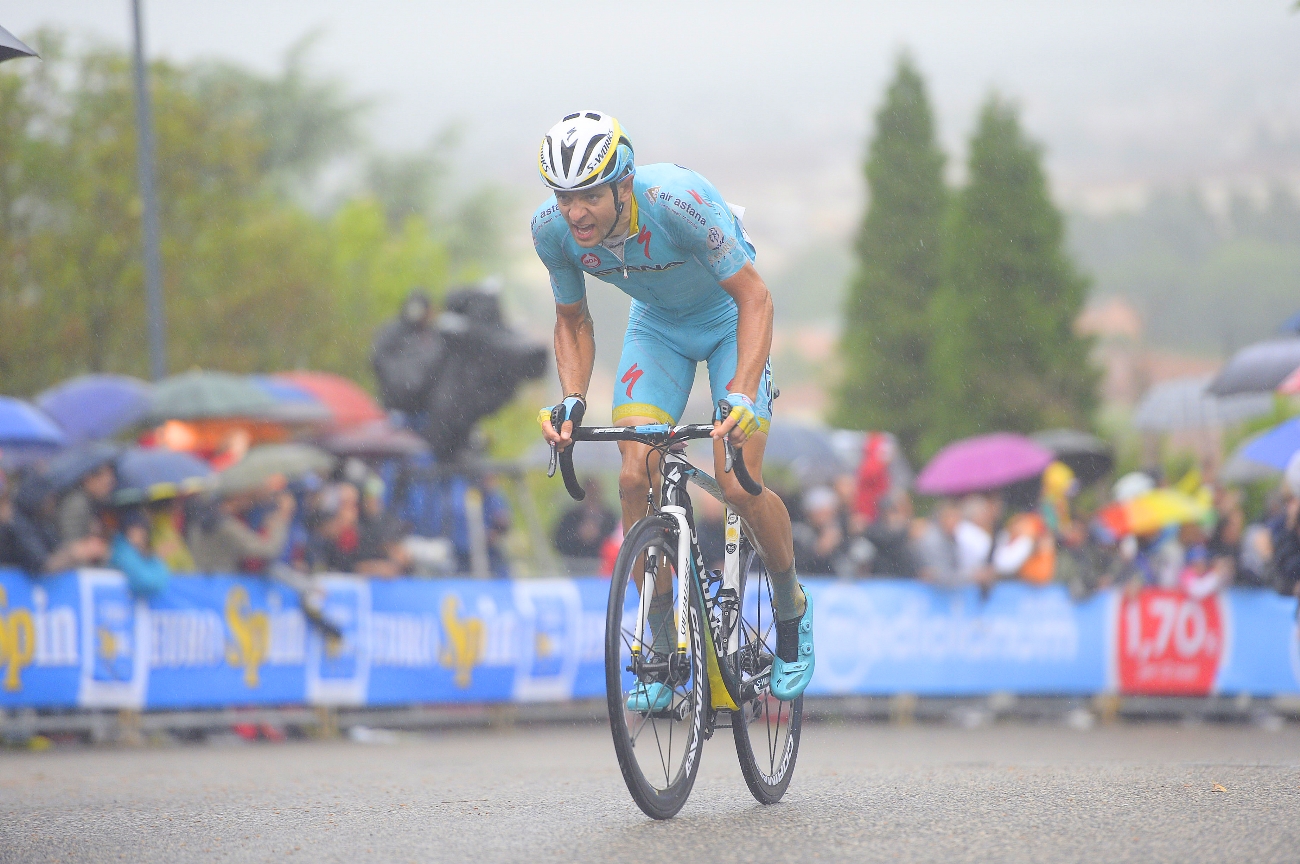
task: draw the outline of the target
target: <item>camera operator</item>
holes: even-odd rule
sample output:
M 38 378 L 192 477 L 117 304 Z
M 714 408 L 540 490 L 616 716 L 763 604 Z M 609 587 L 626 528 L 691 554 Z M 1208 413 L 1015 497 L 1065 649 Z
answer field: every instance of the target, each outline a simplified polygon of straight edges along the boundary
M 379 383 L 382 403 L 387 410 L 404 412 L 412 418 L 412 426 L 419 427 L 428 408 L 429 394 L 445 350 L 444 339 L 433 325 L 434 307 L 429 294 L 418 287 L 407 296 L 398 315 L 382 327 L 374 339 L 372 350 L 372 364 Z

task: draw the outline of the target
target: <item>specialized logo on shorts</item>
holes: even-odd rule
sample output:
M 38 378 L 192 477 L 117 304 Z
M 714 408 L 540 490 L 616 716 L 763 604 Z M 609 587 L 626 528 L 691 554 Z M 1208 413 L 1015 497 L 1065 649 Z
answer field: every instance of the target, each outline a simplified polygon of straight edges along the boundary
M 583 266 L 590 268 L 595 268 L 601 263 L 601 259 L 596 254 L 590 253 L 586 253 L 581 256 L 581 262 Z
M 632 389 L 645 372 L 639 369 L 637 364 L 634 363 L 622 377 L 621 382 L 627 384 L 626 393 L 628 398 L 632 398 Z
M 648 202 L 651 205 L 655 204 L 660 191 L 659 185 L 654 187 L 651 187 L 645 191 L 645 195 Z
M 714 226 L 709 228 L 707 235 L 707 245 L 710 250 L 718 250 L 723 244 L 724 240 L 724 236 L 722 232 L 718 227 Z
M 651 259 L 650 250 L 650 244 L 652 233 L 648 227 L 642 227 L 635 239 L 635 242 L 642 245 L 644 249 L 644 254 L 647 259 Z

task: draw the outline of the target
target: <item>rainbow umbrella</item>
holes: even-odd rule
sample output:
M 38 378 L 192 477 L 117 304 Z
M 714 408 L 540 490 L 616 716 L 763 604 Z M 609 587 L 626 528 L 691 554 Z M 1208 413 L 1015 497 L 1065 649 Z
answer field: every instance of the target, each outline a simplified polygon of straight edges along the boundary
M 1174 489 L 1164 488 L 1153 490 L 1128 501 L 1111 503 L 1097 514 L 1097 521 L 1116 537 L 1131 535 L 1147 535 L 1175 525 L 1204 522 L 1211 516 L 1212 508 L 1207 494 L 1189 495 Z

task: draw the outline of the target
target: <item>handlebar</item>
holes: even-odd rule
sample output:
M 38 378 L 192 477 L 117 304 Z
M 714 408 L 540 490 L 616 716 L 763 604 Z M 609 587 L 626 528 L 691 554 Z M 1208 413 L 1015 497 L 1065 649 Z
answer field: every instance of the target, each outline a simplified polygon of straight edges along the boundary
M 763 491 L 762 485 L 754 481 L 747 468 L 741 447 L 733 447 L 728 436 L 724 441 L 725 458 L 724 470 L 730 472 L 734 471 L 736 478 L 744 490 L 752 496 L 760 496 Z M 725 421 L 730 414 L 731 406 L 726 400 L 718 400 L 718 407 L 719 418 Z
M 553 428 L 559 431 L 564 422 L 572 420 L 575 424 L 571 434 L 571 441 L 633 441 L 654 446 L 661 446 L 711 437 L 715 427 L 711 424 L 691 424 L 674 427 L 667 424 L 615 427 L 579 427 L 585 408 L 581 403 L 575 406 L 574 416 L 566 416 L 566 408 L 562 403 L 553 407 L 550 418 Z M 553 478 L 558 464 L 567 491 L 574 500 L 583 501 L 586 493 L 577 480 L 573 464 L 573 446 L 559 451 L 552 444 L 548 476 Z M 729 439 L 724 439 L 725 456 L 724 471 L 735 473 L 737 480 L 745 491 L 754 496 L 760 495 L 764 488 L 750 476 L 743 458 L 742 447 L 733 447 Z M 723 420 L 729 414 L 730 406 L 723 400 L 719 405 L 719 411 Z

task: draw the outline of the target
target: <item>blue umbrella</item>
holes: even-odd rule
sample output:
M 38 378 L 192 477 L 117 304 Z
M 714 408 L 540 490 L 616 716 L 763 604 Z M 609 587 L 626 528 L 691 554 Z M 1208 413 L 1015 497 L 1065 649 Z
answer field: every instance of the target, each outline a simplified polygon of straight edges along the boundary
M 135 425 L 142 417 L 149 404 L 151 388 L 146 382 L 128 376 L 100 374 L 78 376 L 36 396 L 36 402 L 66 433 L 71 443 L 110 438 Z
M 0 447 L 7 445 L 35 445 L 62 446 L 67 443 L 66 436 L 55 423 L 33 406 L 21 400 L 9 397 L 0 396 Z
M 126 451 L 117 462 L 119 488 L 114 494 L 114 503 L 129 504 L 160 500 L 201 491 L 210 487 L 213 473 L 208 464 L 188 454 L 160 448 L 137 448 Z
M 78 484 L 83 478 L 107 464 L 115 462 L 121 453 L 121 447 L 107 442 L 91 442 L 66 450 L 50 462 L 46 474 L 58 491 L 62 492 Z
M 1291 457 L 1300 449 L 1300 418 L 1294 418 L 1246 442 L 1237 452 L 1240 456 L 1252 462 L 1270 466 L 1280 471 L 1285 470 Z

